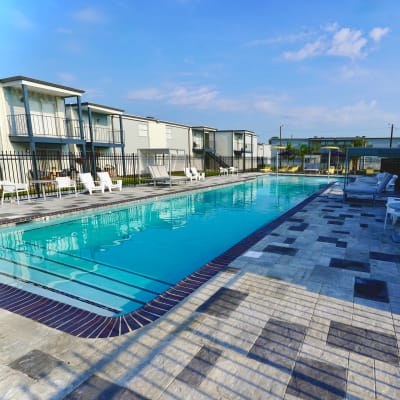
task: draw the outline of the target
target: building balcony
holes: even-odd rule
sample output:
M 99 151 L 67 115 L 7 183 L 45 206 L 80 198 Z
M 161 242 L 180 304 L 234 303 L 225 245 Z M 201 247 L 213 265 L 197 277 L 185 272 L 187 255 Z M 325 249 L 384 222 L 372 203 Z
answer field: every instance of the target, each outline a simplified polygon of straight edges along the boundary
M 78 121 L 74 121 L 59 117 L 41 115 L 37 114 L 30 114 L 32 125 L 32 129 L 33 137 L 38 138 L 61 139 L 74 139 L 78 140 L 81 139 L 80 134 Z M 29 136 L 27 121 L 27 114 L 8 115 L 9 133 L 11 140 L 16 139 L 20 141 L 28 138 Z
M 30 114 L 30 118 L 32 123 L 32 136 L 35 141 L 42 142 L 55 142 L 75 143 L 82 142 L 79 120 L 68 119 L 60 117 L 40 115 L 41 114 Z M 9 135 L 11 141 L 21 142 L 25 142 L 30 139 L 27 122 L 27 114 L 18 114 L 16 115 L 8 115 Z M 97 143 L 110 144 L 121 144 L 121 136 L 119 130 L 113 130 L 107 127 L 95 127 L 93 129 L 93 141 Z M 88 124 L 83 124 L 84 141 L 91 142 L 90 130 Z
M 121 144 L 121 131 L 119 130 L 113 130 L 108 127 L 93 126 L 93 142 L 97 143 L 112 144 Z M 90 138 L 87 139 L 90 140 Z

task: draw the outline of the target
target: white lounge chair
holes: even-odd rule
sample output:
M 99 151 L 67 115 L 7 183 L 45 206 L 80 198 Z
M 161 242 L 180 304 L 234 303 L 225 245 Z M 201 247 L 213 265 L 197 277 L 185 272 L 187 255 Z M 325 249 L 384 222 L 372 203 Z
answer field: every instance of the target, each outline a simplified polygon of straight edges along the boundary
M 77 195 L 77 191 L 76 182 L 69 177 L 56 177 L 55 179 L 55 183 L 57 191 L 57 197 L 61 198 L 61 190 L 64 189 L 74 189 L 75 195 L 76 196 Z
M 393 226 L 397 221 L 397 220 L 400 216 L 400 198 L 388 197 L 386 205 L 386 214 L 384 224 L 384 229 L 386 229 L 387 222 L 390 217 L 392 224 Z
M 89 193 L 91 196 L 94 191 L 99 191 L 104 194 L 104 184 L 99 182 L 95 182 L 93 179 L 92 175 L 89 173 L 79 173 L 79 178 L 81 182 Z
M 374 202 L 377 195 L 385 191 L 387 185 L 390 181 L 392 179 L 393 175 L 389 173 L 384 173 L 380 178 L 377 184 L 373 183 L 359 182 L 354 182 L 349 184 L 344 187 L 343 192 L 344 200 L 346 200 L 349 196 L 354 195 L 371 195 Z
M 191 167 L 191 172 L 195 178 L 195 179 L 200 181 L 201 180 L 205 180 L 205 173 L 203 172 L 199 172 L 196 167 Z
M 230 168 L 229 166 L 229 171 L 232 175 L 234 174 L 238 175 L 239 169 L 237 167 L 231 166 Z
M 6 181 L 0 181 L 0 185 L 2 186 L 2 194 L 1 205 L 3 205 L 4 199 L 5 194 L 16 194 L 17 204 L 19 204 L 19 193 L 27 192 L 28 201 L 29 199 L 30 201 L 29 185 L 26 183 L 14 183 L 10 181 L 4 180 Z M 10 200 L 11 202 L 11 198 L 10 196 Z
M 164 165 L 157 165 L 153 166 L 148 166 L 151 176 L 150 180 L 154 183 L 154 187 L 155 186 L 157 182 L 165 183 L 169 183 L 170 187 L 172 184 L 172 182 L 177 182 L 182 181 L 186 182 L 187 179 L 186 176 L 171 176 Z
M 228 168 L 223 167 L 219 167 L 219 171 L 220 171 L 219 175 L 228 175 L 229 171 Z
M 108 191 L 112 192 L 112 189 L 116 189 L 120 191 L 122 191 L 122 180 L 112 180 L 108 172 L 98 172 L 97 174 L 100 181 L 104 186 L 104 188 L 110 190 Z
M 389 191 L 395 191 L 395 185 L 398 178 L 398 176 L 397 175 L 393 175 L 391 179 L 387 185 L 386 184 L 386 189 L 384 190 Z
M 184 168 L 184 172 L 187 179 L 191 181 L 193 180 L 197 180 L 196 177 L 195 175 L 194 177 L 194 173 L 193 175 L 189 168 Z

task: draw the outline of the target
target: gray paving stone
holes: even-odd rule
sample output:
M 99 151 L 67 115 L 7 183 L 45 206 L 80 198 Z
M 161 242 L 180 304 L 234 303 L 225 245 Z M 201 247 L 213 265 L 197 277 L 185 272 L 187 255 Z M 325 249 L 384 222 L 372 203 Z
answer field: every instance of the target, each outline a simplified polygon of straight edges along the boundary
M 318 399 L 329 400 L 338 400 L 346 398 L 346 380 L 347 372 L 346 368 L 306 358 L 301 358 L 296 362 L 292 376 L 287 387 L 286 394 L 293 395 L 305 400 L 314 400 Z
M 32 350 L 23 356 L 14 361 L 9 364 L 10 367 L 24 373 L 33 379 L 38 380 L 45 377 L 50 374 L 53 369 L 62 365 L 63 365 L 63 362 L 50 355 L 39 350 Z
M 66 396 L 63 400 L 151 400 L 129 389 L 125 388 L 94 375 L 89 378 L 73 391 Z
M 274 368 L 291 370 L 297 357 L 298 351 L 303 343 L 306 333 L 307 327 L 303 325 L 275 319 L 270 319 L 265 326 L 247 355 L 250 358 L 275 367 Z
M 328 345 L 344 349 L 378 360 L 394 365 L 398 365 L 400 360 L 397 340 L 395 335 L 391 335 L 374 331 L 367 329 L 363 329 L 339 322 L 333 320 L 330 325 L 327 341 Z
M 184 369 L 181 372 L 176 378 L 177 379 L 191 386 L 199 386 L 204 379 L 206 378 L 209 371 L 214 366 L 222 352 L 221 350 L 214 347 L 207 346 L 203 346 Z
M 205 313 L 219 317 L 227 318 L 239 305 L 247 296 L 248 294 L 237 290 L 226 288 L 221 288 L 205 302 L 200 306 L 198 307 L 196 311 Z

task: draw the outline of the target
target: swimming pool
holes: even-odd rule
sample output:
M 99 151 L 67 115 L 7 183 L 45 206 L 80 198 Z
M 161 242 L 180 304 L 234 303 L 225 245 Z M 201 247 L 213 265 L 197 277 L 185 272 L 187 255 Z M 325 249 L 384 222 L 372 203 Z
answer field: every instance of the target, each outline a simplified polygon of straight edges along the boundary
M 38 223 L 31 223 L 0 231 L 0 282 L 4 284 L 102 316 L 109 317 L 122 316 L 139 309 L 248 235 L 294 206 L 326 184 L 327 178 L 268 176 L 253 181 L 222 188 L 197 192 L 134 204 L 128 206 Z

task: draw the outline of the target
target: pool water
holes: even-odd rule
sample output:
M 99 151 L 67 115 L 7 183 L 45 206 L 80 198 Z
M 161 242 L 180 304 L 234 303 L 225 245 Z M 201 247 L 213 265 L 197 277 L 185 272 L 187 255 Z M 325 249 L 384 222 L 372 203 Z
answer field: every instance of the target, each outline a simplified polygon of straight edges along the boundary
M 271 221 L 309 196 L 327 183 L 327 178 L 267 176 L 253 181 L 211 190 L 199 191 L 187 194 L 134 204 L 120 208 L 110 209 L 59 219 L 22 225 L 0 231 L 0 282 L 32 292 L 106 316 L 126 314 L 140 307 L 210 261 L 258 228 Z

